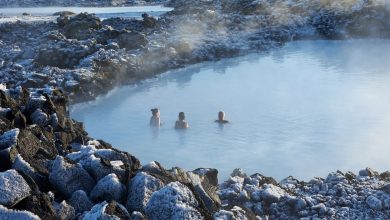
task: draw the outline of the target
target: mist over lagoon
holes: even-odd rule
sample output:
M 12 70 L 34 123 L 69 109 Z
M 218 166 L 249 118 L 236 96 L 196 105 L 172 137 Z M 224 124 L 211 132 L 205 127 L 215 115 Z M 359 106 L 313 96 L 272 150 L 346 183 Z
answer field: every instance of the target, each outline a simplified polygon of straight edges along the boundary
M 91 135 L 101 137 L 123 150 L 136 153 L 143 162 L 156 160 L 166 167 L 179 166 L 191 170 L 200 166 L 214 167 L 219 170 L 221 179 L 226 179 L 234 168 L 239 167 L 250 173 L 254 173 L 261 167 L 260 173 L 275 177 L 279 180 L 291 175 L 303 180 L 310 180 L 313 176 L 326 174 L 329 170 L 358 171 L 359 167 L 369 166 L 385 170 L 388 164 L 387 155 L 387 147 L 390 141 L 383 138 L 389 129 L 390 107 L 385 100 L 390 91 L 390 75 L 388 63 L 380 58 L 390 57 L 390 45 L 388 40 L 357 40 L 353 41 L 301 41 L 289 43 L 283 47 L 264 54 L 256 54 L 197 65 L 164 74 L 156 79 L 148 80 L 133 86 L 119 88 L 93 102 L 73 106 L 71 116 L 85 123 L 86 129 Z M 187 131 L 179 132 L 174 130 L 173 125 L 179 111 L 185 111 L 191 128 Z M 160 107 L 163 126 L 158 129 L 151 129 L 148 124 L 150 115 L 149 108 Z M 221 126 L 213 122 L 219 110 L 224 110 L 231 123 Z

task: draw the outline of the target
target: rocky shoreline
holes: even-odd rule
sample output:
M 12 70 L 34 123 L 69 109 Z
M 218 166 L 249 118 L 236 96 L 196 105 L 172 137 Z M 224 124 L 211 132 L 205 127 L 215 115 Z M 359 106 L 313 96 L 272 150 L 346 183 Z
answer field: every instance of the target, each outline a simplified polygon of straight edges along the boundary
M 53 0 L 49 1 L 43 0 L 4 0 L 0 2 L 0 7 L 54 7 L 52 6 L 58 7 L 60 6 L 65 7 L 108 7 L 113 6 L 117 7 L 122 6 L 147 5 L 154 4 L 160 4 L 164 2 L 159 0 L 151 0 L 153 1 L 148 0 L 142 1 L 144 0 L 93 0 L 89 1 L 69 0 Z
M 389 3 L 380 0 L 366 1 L 324 1 L 320 3 L 307 0 L 281 1 L 235 1 L 231 0 L 215 1 L 176 1 L 167 2 L 168 6 L 174 7 L 173 11 L 167 13 L 158 19 L 145 14 L 142 20 L 117 18 L 102 20 L 91 14 L 74 15 L 67 13 L 60 13 L 57 22 L 15 22 L 0 24 L 0 75 L 2 82 L 12 87 L 19 86 L 30 88 L 50 87 L 63 89 L 69 95 L 72 102 L 77 102 L 95 98 L 97 95 L 106 93 L 114 87 L 121 84 L 127 84 L 151 77 L 168 70 L 182 67 L 186 65 L 267 50 L 280 46 L 289 41 L 303 39 L 342 39 L 379 37 L 387 39 L 390 35 L 390 26 L 386 21 L 390 19 L 390 10 Z
M 0 215 L 6 219 L 295 219 L 390 219 L 390 172 L 378 173 L 369 168 L 361 170 L 358 175 L 352 173 L 332 172 L 325 178 L 315 178 L 308 182 L 299 181 L 290 176 L 278 183 L 272 178 L 257 174 L 249 176 L 239 169 L 234 170 L 230 178 L 218 185 L 218 170 L 210 168 L 200 168 L 193 171 L 186 171 L 180 168 L 165 169 L 157 162 L 143 164 L 133 155 L 116 149 L 104 141 L 89 137 L 82 123 L 69 118 L 68 109 L 69 101 L 80 101 L 93 98 L 108 91 L 118 84 L 138 81 L 168 70 L 194 63 L 271 49 L 291 40 L 304 39 L 337 39 L 367 37 L 389 38 L 389 5 L 384 1 L 325 1 L 321 4 L 306 0 L 282 1 L 176 1 L 168 3 L 176 9 L 158 19 L 145 15 L 142 20 L 131 20 L 118 18 L 101 21 L 95 15 L 81 14 L 73 16 L 63 15 L 58 18 L 57 23 L 12 23 L 0 24 L 0 79 L 0 108 Z
M 357 176 L 351 172 L 343 173 L 339 171 L 331 173 L 325 178 L 315 178 L 306 183 L 289 176 L 278 183 L 272 178 L 257 174 L 249 176 L 239 169 L 234 170 L 230 178 L 218 185 L 218 170 L 210 168 L 200 168 L 193 171 L 186 171 L 177 167 L 165 169 L 157 162 L 143 164 L 134 156 L 126 152 L 119 151 L 106 142 L 89 137 L 82 124 L 69 118 L 67 111 L 68 102 L 67 97 L 61 90 L 45 89 L 26 89 L 19 87 L 8 89 L 1 85 L 0 93 L 0 217 L 7 219 L 194 219 L 294 219 L 298 218 L 345 219 L 388 219 L 390 215 L 390 172 L 378 173 L 369 168 L 361 170 Z

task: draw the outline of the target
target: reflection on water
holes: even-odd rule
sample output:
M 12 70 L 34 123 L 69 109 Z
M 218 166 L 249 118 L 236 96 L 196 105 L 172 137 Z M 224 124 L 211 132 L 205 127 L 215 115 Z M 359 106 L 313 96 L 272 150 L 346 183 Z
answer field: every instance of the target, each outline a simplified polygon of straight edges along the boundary
M 241 167 L 249 173 L 259 172 L 280 179 L 292 175 L 300 179 L 307 180 L 315 176 L 324 176 L 331 171 L 339 169 L 343 171 L 351 170 L 356 171 L 369 165 L 381 171 L 388 170 L 388 159 L 390 155 L 390 103 L 386 101 L 390 90 L 390 41 L 380 40 L 360 40 L 358 41 L 309 41 L 295 42 L 266 54 L 257 54 L 214 62 L 206 63 L 167 73 L 156 79 L 148 80 L 137 85 L 118 88 L 95 102 L 74 106 L 71 114 L 75 119 L 85 122 L 87 130 L 91 136 L 106 140 L 119 148 L 135 155 L 144 163 L 154 160 L 161 162 L 165 167 L 179 166 L 190 170 L 200 167 L 216 167 L 220 172 L 220 178 L 225 179 L 234 168 Z M 160 107 L 163 126 L 157 130 L 149 127 L 150 107 Z M 187 131 L 176 131 L 173 127 L 179 111 L 185 111 L 190 127 Z M 222 126 L 214 122 L 219 110 L 224 110 L 230 123 Z

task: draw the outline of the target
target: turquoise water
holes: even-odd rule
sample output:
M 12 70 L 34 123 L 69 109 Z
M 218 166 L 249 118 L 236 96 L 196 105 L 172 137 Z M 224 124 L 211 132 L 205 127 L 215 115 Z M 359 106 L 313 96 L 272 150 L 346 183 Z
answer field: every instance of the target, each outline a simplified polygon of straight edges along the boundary
M 84 122 L 90 135 L 107 141 L 122 150 L 127 151 L 137 156 L 143 164 L 153 160 L 159 161 L 167 168 L 178 166 L 191 170 L 200 167 L 211 167 L 219 169 L 219 176 L 223 181 L 236 166 L 242 168 L 249 174 L 257 172 L 280 179 L 291 175 L 302 180 L 308 180 L 315 176 L 324 176 L 331 171 L 355 171 L 369 166 L 381 171 L 389 170 L 390 142 L 390 104 L 389 100 L 390 88 L 390 40 L 356 40 L 354 41 L 305 41 L 288 43 L 285 47 L 263 54 L 256 54 L 213 62 L 209 62 L 166 73 L 155 79 L 148 80 L 133 86 L 120 87 L 95 101 L 76 105 L 71 108 L 71 117 Z M 163 125 L 160 129 L 149 128 L 150 110 L 153 106 L 160 108 Z M 179 111 L 185 111 L 190 127 L 187 131 L 175 131 L 173 127 Z M 219 110 L 225 110 L 227 119 L 232 123 L 220 126 L 214 122 Z

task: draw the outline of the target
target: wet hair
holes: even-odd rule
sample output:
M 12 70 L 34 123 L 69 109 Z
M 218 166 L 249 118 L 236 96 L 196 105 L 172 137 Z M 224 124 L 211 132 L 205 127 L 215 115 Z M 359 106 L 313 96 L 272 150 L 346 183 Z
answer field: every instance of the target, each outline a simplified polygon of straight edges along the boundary
M 158 108 L 155 108 L 151 109 L 152 114 L 156 114 L 159 110 Z
M 180 112 L 178 116 L 180 120 L 184 120 L 185 118 L 185 113 L 184 112 Z
M 223 111 L 219 111 L 218 113 L 218 117 L 219 119 L 223 119 L 225 114 Z

